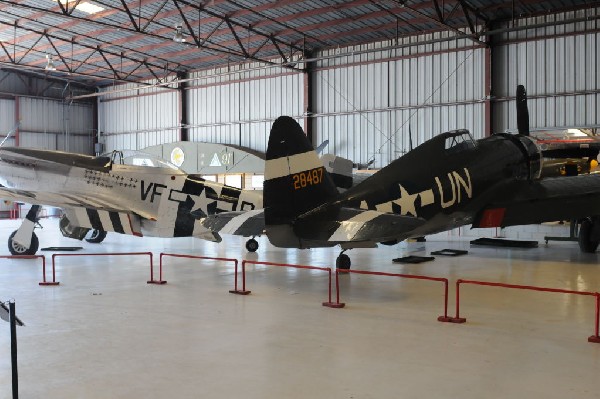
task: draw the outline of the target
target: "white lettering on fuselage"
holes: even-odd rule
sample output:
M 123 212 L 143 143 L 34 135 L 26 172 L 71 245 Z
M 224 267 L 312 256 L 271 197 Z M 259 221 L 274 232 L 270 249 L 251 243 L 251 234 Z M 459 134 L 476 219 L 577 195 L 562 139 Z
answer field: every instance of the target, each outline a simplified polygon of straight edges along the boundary
M 462 202 L 463 198 L 461 194 L 463 190 L 468 198 L 472 198 L 472 186 L 470 174 L 467 168 L 464 168 L 465 178 L 456 171 L 452 171 L 446 175 L 450 183 L 451 189 L 451 196 L 447 200 L 445 197 L 444 189 L 439 177 L 435 177 L 435 179 L 438 189 L 440 197 L 440 204 L 443 209 L 447 208 Z
M 445 193 L 442 181 L 438 176 L 434 177 L 439 195 L 441 208 L 445 209 L 455 205 L 463 203 L 467 199 L 471 199 L 473 194 L 473 187 L 470 174 L 468 168 L 463 168 L 464 172 L 461 176 L 458 170 L 447 173 L 447 178 L 450 184 L 450 194 L 447 188 Z M 405 215 L 418 216 L 417 207 L 419 203 L 418 209 L 435 203 L 434 189 L 428 189 L 417 193 L 411 194 L 399 183 L 400 196 L 397 199 L 383 203 L 377 204 L 373 207 L 379 212 L 392 213 L 395 207 L 398 214 Z M 373 209 L 366 201 L 362 201 L 360 205 L 360 209 Z M 420 202 L 415 202 L 418 197 Z

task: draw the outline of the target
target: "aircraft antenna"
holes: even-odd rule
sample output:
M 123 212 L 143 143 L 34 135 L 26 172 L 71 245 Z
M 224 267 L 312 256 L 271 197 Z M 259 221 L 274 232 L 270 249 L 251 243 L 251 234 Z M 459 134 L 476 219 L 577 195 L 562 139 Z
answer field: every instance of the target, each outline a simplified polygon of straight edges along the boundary
M 19 120 L 7 134 L 3 140 L 0 144 L 0 147 L 2 147 L 6 141 L 10 136 L 16 132 L 20 125 L 21 121 L 22 120 Z

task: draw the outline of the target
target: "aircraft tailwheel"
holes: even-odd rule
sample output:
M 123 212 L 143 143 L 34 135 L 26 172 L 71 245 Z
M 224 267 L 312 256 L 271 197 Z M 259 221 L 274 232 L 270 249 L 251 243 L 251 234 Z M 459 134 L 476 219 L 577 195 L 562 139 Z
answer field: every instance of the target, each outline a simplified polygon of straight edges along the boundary
M 597 249 L 600 243 L 599 241 L 591 239 L 593 225 L 592 221 L 588 219 L 584 219 L 580 225 L 578 241 L 579 245 L 581 251 L 587 253 L 594 253 Z
M 104 240 L 107 235 L 107 231 L 95 230 L 96 229 L 92 230 L 91 234 L 89 238 L 85 238 L 88 243 L 100 243 Z
M 39 247 L 39 240 L 36 234 L 32 232 L 31 244 L 29 248 L 19 244 L 12 239 L 18 231 L 14 231 L 9 237 L 8 242 L 8 249 L 12 255 L 35 255 Z
M 246 243 L 246 249 L 250 252 L 256 252 L 259 247 L 259 243 L 253 238 L 251 239 L 249 239 Z
M 349 270 L 351 266 L 351 260 L 349 256 L 343 253 L 341 253 L 336 259 L 336 268 L 338 269 L 345 270 Z

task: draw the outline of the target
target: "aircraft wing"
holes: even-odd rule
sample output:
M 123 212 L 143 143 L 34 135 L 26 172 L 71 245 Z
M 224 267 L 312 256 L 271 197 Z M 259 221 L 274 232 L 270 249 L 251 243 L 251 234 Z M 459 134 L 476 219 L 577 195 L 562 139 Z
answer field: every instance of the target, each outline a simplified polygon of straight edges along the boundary
M 376 211 L 351 208 L 342 208 L 335 212 L 325 211 L 311 214 L 305 217 L 299 217 L 294 224 L 294 232 L 302 239 L 333 242 L 362 242 L 366 241 L 379 242 L 387 241 L 399 238 L 405 238 L 410 236 L 410 232 L 425 223 L 424 219 L 420 218 Z
M 213 232 L 221 234 L 223 233 L 228 234 L 244 236 L 257 236 L 262 235 L 265 229 L 264 212 L 263 208 L 258 210 L 246 211 L 226 212 L 208 216 L 202 220 L 202 225 L 206 228 Z
M 67 193 L 52 193 L 14 189 L 4 187 L 0 187 L 0 198 L 8 200 L 22 202 L 34 205 L 42 205 L 60 208 L 84 208 L 96 210 L 113 211 L 129 213 L 134 213 L 146 219 L 155 219 L 156 215 L 148 214 L 146 210 L 142 209 L 135 209 L 127 204 L 122 204 L 115 200 L 97 196 L 71 195 Z
M 526 224 L 535 224 L 544 222 L 575 219 L 595 215 L 600 215 L 600 174 L 588 174 L 579 176 L 550 178 L 532 182 L 521 182 L 507 190 L 503 190 L 506 194 L 500 196 L 489 204 L 486 208 L 477 215 L 473 223 L 473 227 L 502 227 Z

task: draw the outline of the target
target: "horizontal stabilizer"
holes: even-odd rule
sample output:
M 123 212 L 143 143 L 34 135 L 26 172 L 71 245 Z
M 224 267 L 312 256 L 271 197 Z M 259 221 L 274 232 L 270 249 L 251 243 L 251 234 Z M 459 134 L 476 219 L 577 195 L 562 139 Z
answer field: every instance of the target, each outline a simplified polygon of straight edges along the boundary
M 415 217 L 381 212 L 372 210 L 365 210 L 350 208 L 341 208 L 333 219 L 322 213 L 313 214 L 309 217 L 299 217 L 294 224 L 294 232 L 299 238 L 332 242 L 359 242 L 368 241 L 379 242 L 410 237 L 411 232 L 425 223 L 424 219 Z
M 262 234 L 265 228 L 264 213 L 262 209 L 258 210 L 234 212 L 226 212 L 209 216 L 203 219 L 201 223 L 204 227 L 213 232 L 223 234 L 227 234 L 243 236 L 257 236 Z

